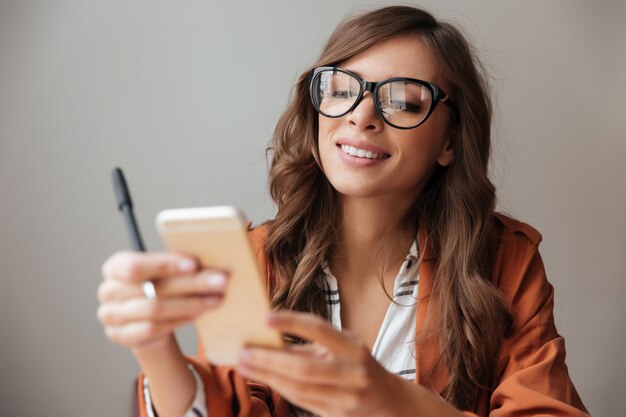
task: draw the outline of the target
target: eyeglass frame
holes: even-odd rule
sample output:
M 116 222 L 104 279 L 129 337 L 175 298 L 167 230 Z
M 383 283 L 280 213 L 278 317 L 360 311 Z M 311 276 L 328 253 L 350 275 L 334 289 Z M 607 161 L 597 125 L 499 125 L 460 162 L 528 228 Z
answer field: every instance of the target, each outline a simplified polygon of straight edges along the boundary
M 447 93 L 440 87 L 430 82 L 418 79 L 403 77 L 395 77 L 376 82 L 367 81 L 351 71 L 339 67 L 331 66 L 320 66 L 312 69 L 309 75 L 309 93 L 311 101 L 316 111 L 325 117 L 332 118 L 339 118 L 344 116 L 354 110 L 360 103 L 363 98 L 365 92 L 369 91 L 372 96 L 377 114 L 387 124 L 397 129 L 408 130 L 416 128 L 423 124 L 431 115 L 439 102 L 444 103 L 453 111 L 457 122 L 461 116 L 457 104 L 452 101 Z M 395 125 L 386 119 L 380 107 L 377 97 L 380 86 L 395 81 L 407 81 L 419 84 L 427 88 L 431 93 L 432 99 L 429 110 L 423 120 L 414 126 L 408 127 L 403 127 Z M 342 72 L 351 76 L 359 82 L 360 86 L 359 93 L 355 101 L 346 111 L 339 115 L 335 116 L 330 116 L 322 112 L 313 99 L 313 81 L 320 72 L 330 70 Z

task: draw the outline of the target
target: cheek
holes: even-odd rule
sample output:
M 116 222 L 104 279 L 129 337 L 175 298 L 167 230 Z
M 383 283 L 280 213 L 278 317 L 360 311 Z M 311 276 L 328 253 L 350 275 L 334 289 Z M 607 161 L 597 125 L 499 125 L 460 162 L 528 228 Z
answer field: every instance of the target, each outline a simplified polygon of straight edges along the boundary
M 325 170 L 325 163 L 327 160 L 329 152 L 332 151 L 331 141 L 332 137 L 332 132 L 335 128 L 336 120 L 318 116 L 318 137 L 317 142 L 322 166 Z
M 323 142 L 328 141 L 331 131 L 335 126 L 338 120 L 334 119 L 328 118 L 318 115 L 318 141 Z
M 439 130 L 435 130 L 429 131 L 425 130 L 420 133 L 419 137 L 402 137 L 398 143 L 400 153 L 397 172 L 406 182 L 415 183 L 423 182 L 437 166 L 439 157 L 445 143 L 445 139 Z

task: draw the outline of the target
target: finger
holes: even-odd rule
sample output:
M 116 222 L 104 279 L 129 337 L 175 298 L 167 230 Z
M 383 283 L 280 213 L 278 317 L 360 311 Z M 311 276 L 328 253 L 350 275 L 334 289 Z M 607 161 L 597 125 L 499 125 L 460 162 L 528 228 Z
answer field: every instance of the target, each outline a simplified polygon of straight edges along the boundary
M 217 294 L 223 295 L 227 281 L 227 276 L 220 271 L 208 270 L 204 270 L 197 274 L 186 276 L 179 276 L 174 279 L 159 279 L 154 282 L 158 298 L 174 296 L 197 296 Z M 102 281 L 98 289 L 98 300 L 102 303 L 117 301 L 121 301 L 134 298 L 146 298 L 140 283 L 131 282 L 114 279 Z
M 332 353 L 325 347 L 317 343 L 307 343 L 305 344 L 290 344 L 283 347 L 283 350 L 290 352 L 297 355 L 302 355 L 315 357 L 321 359 L 332 357 Z
M 129 283 L 129 282 L 112 279 L 102 281 L 98 288 L 97 296 L 100 303 L 106 303 L 122 301 L 134 298 L 145 298 L 145 295 L 140 285 L 136 283 Z
M 331 385 L 315 384 L 307 381 L 295 380 L 286 375 L 277 373 L 271 370 L 261 369 L 244 366 L 238 366 L 237 371 L 247 378 L 257 381 L 269 386 L 274 390 L 278 392 L 291 402 L 299 406 L 312 411 L 318 414 L 327 414 L 327 410 L 338 405 L 349 407 L 353 405 L 355 396 L 343 387 L 336 385 Z
M 274 350 L 258 348 L 245 348 L 239 356 L 239 362 L 241 365 L 251 367 L 257 370 L 271 371 L 279 375 L 285 376 L 297 381 L 314 383 L 319 384 L 334 384 L 338 378 L 338 364 L 331 359 L 325 360 L 301 354 L 295 354 L 281 350 Z
M 184 274 L 188 274 L 196 272 L 198 268 L 198 263 L 194 258 L 184 255 L 172 252 L 144 252 L 122 251 L 114 254 L 102 265 L 102 273 L 105 279 L 118 279 L 131 282 L 139 282 L 156 278 L 164 278 Z
M 303 339 L 316 342 L 324 346 L 334 353 L 344 355 L 352 355 L 356 353 L 357 349 L 361 350 L 365 349 L 364 343 L 346 333 L 342 333 L 333 328 L 330 323 L 317 316 L 307 313 L 303 313 L 283 310 L 272 312 L 268 318 L 268 324 L 279 331 L 297 336 Z
M 189 320 L 177 320 L 175 321 L 163 322 L 158 324 L 146 321 L 142 322 L 135 322 L 119 326 L 109 326 L 105 327 L 105 333 L 108 339 L 115 343 L 128 347 L 137 347 L 154 341 L 171 333 L 177 328 L 189 323 Z
M 218 294 L 223 295 L 228 279 L 227 275 L 220 271 L 214 270 L 202 270 L 200 273 L 189 276 L 181 276 L 174 279 L 162 279 L 155 282 L 158 297 L 183 296 L 194 296 Z
M 301 381 L 307 381 L 318 384 L 334 385 L 338 384 L 346 387 L 352 385 L 359 387 L 364 377 L 364 368 L 360 364 L 346 361 L 337 358 L 325 348 L 319 349 L 298 349 L 294 351 L 257 348 L 247 348 L 242 351 L 239 363 L 245 366 L 251 366 L 256 369 L 270 371 Z
M 200 297 L 192 297 L 149 300 L 145 298 L 138 298 L 116 303 L 107 303 L 100 305 L 97 312 L 98 318 L 103 325 L 108 326 L 117 326 L 133 322 L 146 321 L 156 322 L 154 323 L 176 320 L 186 320 L 193 319 L 208 309 L 217 307 L 221 302 L 223 298 L 219 295 L 214 296 Z

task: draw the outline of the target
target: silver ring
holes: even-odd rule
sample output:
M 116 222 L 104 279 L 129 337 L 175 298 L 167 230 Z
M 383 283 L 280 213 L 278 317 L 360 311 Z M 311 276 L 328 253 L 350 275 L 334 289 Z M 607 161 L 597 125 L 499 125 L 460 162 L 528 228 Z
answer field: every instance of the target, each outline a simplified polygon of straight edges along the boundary
M 155 287 L 152 281 L 144 281 L 142 285 L 142 288 L 143 292 L 147 299 L 152 300 L 153 300 L 157 299 L 157 295 Z

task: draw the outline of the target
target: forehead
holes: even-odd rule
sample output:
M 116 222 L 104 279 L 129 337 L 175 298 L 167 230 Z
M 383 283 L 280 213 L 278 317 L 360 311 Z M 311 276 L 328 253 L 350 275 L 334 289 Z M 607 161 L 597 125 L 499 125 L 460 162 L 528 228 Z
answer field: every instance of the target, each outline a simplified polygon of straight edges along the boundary
M 403 35 L 382 42 L 339 64 L 339 66 L 355 73 L 369 81 L 378 81 L 394 77 L 404 77 L 415 78 L 435 83 L 445 89 L 447 85 L 446 81 L 442 74 L 439 64 L 434 56 L 417 35 Z

